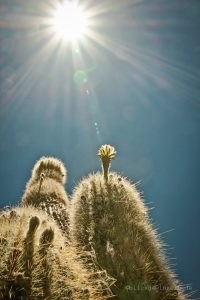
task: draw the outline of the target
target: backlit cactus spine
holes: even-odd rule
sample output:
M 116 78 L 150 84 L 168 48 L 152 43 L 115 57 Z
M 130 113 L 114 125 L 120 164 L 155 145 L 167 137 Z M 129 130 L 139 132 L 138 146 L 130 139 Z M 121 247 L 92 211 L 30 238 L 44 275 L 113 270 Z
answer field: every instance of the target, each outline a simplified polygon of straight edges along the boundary
M 72 199 L 72 213 L 71 213 L 73 232 L 73 236 L 80 248 L 94 253 L 95 261 L 96 265 L 107 271 L 109 275 L 116 278 L 116 284 L 112 289 L 116 296 L 114 299 L 127 300 L 181 300 L 186 299 L 178 282 L 166 263 L 160 241 L 147 216 L 147 209 L 136 188 L 127 180 L 116 173 L 112 173 L 108 174 L 109 164 L 114 157 L 116 153 L 114 148 L 108 145 L 103 145 L 98 153 L 102 161 L 103 175 L 99 173 L 93 174 L 82 180 L 74 192 Z

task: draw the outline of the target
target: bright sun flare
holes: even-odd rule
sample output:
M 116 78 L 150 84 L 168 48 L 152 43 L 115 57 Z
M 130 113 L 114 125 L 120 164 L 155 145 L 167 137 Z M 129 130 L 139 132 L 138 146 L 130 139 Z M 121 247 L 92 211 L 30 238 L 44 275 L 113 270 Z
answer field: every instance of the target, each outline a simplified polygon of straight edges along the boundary
M 53 25 L 55 32 L 59 37 L 60 39 L 65 40 L 72 41 L 80 39 L 83 36 L 87 33 L 88 23 L 87 17 L 86 14 L 82 8 L 71 2 L 66 2 L 58 6 L 53 17 Z

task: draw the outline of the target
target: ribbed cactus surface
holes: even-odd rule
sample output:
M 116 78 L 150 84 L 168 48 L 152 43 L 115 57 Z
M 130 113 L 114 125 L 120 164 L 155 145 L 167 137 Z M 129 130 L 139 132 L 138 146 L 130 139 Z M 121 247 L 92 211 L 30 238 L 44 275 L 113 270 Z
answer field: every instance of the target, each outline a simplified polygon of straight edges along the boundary
M 24 194 L 22 198 L 22 202 L 24 206 L 31 205 L 35 207 L 40 208 L 44 211 L 55 220 L 65 236 L 69 239 L 69 206 L 70 206 L 67 194 L 65 191 L 64 185 L 66 181 L 67 173 L 66 169 L 62 162 L 56 158 L 50 157 L 42 157 L 35 165 L 32 171 L 32 175 L 26 186 Z
M 93 174 L 82 180 L 74 192 L 72 199 L 72 210 L 71 214 L 72 220 L 73 235 L 80 248 L 93 252 L 96 259 L 96 265 L 103 269 L 107 270 L 108 274 L 116 278 L 116 282 L 112 289 L 116 296 L 116 299 L 133 300 L 181 300 L 185 299 L 180 287 L 173 274 L 170 270 L 166 262 L 160 242 L 147 214 L 147 209 L 142 199 L 135 186 L 117 173 L 107 173 L 109 165 L 105 164 L 107 169 L 103 175 L 99 173 Z M 114 151 L 113 146 L 110 150 L 107 144 L 98 154 L 102 159 L 104 169 L 105 161 Z

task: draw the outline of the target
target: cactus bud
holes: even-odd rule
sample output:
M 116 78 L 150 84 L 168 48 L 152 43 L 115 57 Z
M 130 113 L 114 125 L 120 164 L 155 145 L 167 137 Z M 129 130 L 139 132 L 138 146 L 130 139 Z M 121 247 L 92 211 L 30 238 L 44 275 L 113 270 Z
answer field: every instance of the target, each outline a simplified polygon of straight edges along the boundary
M 111 160 L 115 158 L 116 153 L 115 148 L 109 145 L 102 145 L 98 152 L 98 156 L 99 156 L 102 162 L 102 167 L 104 175 L 106 182 L 108 181 L 108 173 L 110 165 Z

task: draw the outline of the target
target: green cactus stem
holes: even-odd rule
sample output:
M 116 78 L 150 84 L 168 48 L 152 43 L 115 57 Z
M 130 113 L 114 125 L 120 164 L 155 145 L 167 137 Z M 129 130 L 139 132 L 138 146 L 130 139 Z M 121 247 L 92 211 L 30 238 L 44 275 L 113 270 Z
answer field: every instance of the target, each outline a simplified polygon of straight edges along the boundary
M 72 209 L 71 214 L 73 233 L 73 237 L 80 249 L 85 249 L 93 254 L 94 259 L 96 266 L 107 271 L 108 275 L 116 279 L 115 285 L 111 287 L 113 292 L 118 300 L 182 300 L 187 298 L 182 291 L 181 286 L 175 278 L 166 261 L 161 242 L 147 215 L 147 208 L 135 186 L 117 173 L 109 173 L 106 171 L 103 176 L 99 173 L 93 174 L 82 180 L 74 192 L 72 198 Z M 105 148 L 106 152 L 108 148 L 103 146 Z
M 35 216 L 31 218 L 29 222 L 29 228 L 23 242 L 22 253 L 20 259 L 22 267 L 22 272 L 24 281 L 23 284 L 23 288 L 26 292 L 27 297 L 30 297 L 32 288 L 32 271 L 34 259 L 35 235 L 37 229 L 40 223 L 39 217 Z
M 29 222 L 29 227 L 28 231 L 24 240 L 24 253 L 23 257 L 24 267 L 24 272 L 25 276 L 31 276 L 31 271 L 33 263 L 34 247 L 34 240 L 36 231 L 40 223 L 40 221 L 38 217 L 36 216 L 31 218 Z
M 52 295 L 51 291 L 52 277 L 52 270 L 51 265 L 49 259 L 50 249 L 49 249 L 53 241 L 54 237 L 54 232 L 51 228 L 44 230 L 40 239 L 39 253 L 41 260 L 41 271 L 40 280 L 42 287 L 44 299 L 51 299 Z
M 69 201 L 66 191 L 65 193 L 64 185 L 66 181 L 67 172 L 65 167 L 61 161 L 56 158 L 50 157 L 43 157 L 37 161 L 33 168 L 31 177 L 26 186 L 24 194 L 22 198 L 22 202 L 23 206 L 31 205 L 46 212 L 47 214 L 55 220 L 62 231 L 66 238 L 67 243 L 69 239 L 69 228 L 70 230 L 69 221 Z

